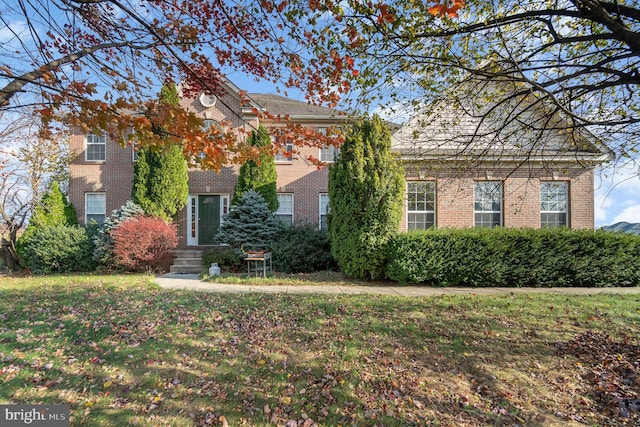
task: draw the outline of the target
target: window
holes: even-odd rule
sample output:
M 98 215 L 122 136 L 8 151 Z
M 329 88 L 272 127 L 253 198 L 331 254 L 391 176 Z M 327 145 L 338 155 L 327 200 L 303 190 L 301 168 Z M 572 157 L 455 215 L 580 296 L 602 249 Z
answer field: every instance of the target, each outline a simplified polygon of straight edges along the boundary
M 407 182 L 407 230 L 426 229 L 435 226 L 435 205 L 436 187 L 435 182 Z
M 132 161 L 133 163 L 137 162 L 138 158 L 138 148 L 136 145 L 135 141 L 131 143 L 132 153 Z
M 334 162 L 337 157 L 338 157 L 340 150 L 338 147 L 330 146 L 329 147 L 320 149 L 320 160 L 323 162 Z
M 541 228 L 552 228 L 566 226 L 568 225 L 568 186 L 567 182 L 541 182 L 540 186 L 541 216 Z
M 104 223 L 106 216 L 106 193 L 85 193 L 85 223 L 88 224 L 93 220 L 100 225 Z
M 272 141 L 273 143 L 279 151 L 275 154 L 275 162 L 293 162 L 293 157 L 292 153 L 294 149 L 294 144 L 288 141 L 283 145 L 281 147 L 278 137 L 272 137 Z
M 338 155 L 339 155 L 340 149 L 337 147 L 332 146 L 328 146 L 328 147 L 320 149 L 320 161 L 329 163 L 334 162 Z M 326 135 L 326 128 L 319 128 L 317 132 L 323 135 Z
M 106 135 L 88 134 L 85 137 L 86 148 L 85 153 L 85 159 L 88 161 L 102 161 L 106 160 Z
M 282 193 L 277 195 L 279 205 L 278 209 L 275 215 L 281 221 L 289 223 L 293 223 L 293 194 L 286 194 Z
M 476 227 L 481 227 L 492 228 L 502 226 L 502 182 L 476 182 L 474 189 L 474 221 Z
M 204 120 L 203 129 L 206 131 L 210 131 L 214 136 L 221 137 L 223 134 L 223 129 L 221 125 L 218 121 L 210 119 Z M 205 146 L 208 142 L 204 142 L 202 146 L 202 150 L 198 154 L 196 162 L 200 162 L 206 158 Z
M 329 195 L 325 193 L 320 194 L 319 205 L 320 209 L 319 210 L 319 229 L 327 231 L 327 214 L 330 213 L 329 199 Z

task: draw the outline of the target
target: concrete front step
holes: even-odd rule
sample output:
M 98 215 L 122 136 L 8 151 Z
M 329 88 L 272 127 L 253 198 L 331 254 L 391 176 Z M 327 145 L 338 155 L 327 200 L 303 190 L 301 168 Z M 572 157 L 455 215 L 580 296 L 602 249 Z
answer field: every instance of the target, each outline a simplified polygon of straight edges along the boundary
M 203 251 L 199 250 L 174 250 L 175 258 L 173 264 L 170 268 L 170 273 L 184 274 L 197 273 L 199 274 L 205 270 L 204 266 L 202 262 Z
M 184 250 L 175 250 L 174 253 L 176 256 L 176 258 L 202 258 L 203 254 L 203 250 L 188 250 L 182 249 Z
M 179 258 L 175 258 L 173 264 L 174 265 L 198 265 L 202 266 L 202 257 L 186 258 L 181 258 L 183 257 Z
M 204 270 L 204 266 L 202 265 L 172 265 L 170 268 L 170 273 L 181 274 L 198 274 L 203 272 Z

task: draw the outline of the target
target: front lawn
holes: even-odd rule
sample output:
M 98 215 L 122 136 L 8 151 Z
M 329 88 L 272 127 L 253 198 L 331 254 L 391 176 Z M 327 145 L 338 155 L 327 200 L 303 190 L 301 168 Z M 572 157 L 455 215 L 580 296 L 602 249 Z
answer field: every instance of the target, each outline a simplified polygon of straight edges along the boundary
M 71 403 L 72 425 L 107 426 L 134 425 L 192 425 L 267 426 L 286 425 L 363 426 L 452 426 L 519 425 L 523 426 L 634 425 L 638 422 L 639 369 L 640 295 L 511 295 L 495 297 L 459 296 L 412 298 L 373 296 L 262 294 L 219 294 L 161 290 L 145 276 L 0 277 L 0 403 Z

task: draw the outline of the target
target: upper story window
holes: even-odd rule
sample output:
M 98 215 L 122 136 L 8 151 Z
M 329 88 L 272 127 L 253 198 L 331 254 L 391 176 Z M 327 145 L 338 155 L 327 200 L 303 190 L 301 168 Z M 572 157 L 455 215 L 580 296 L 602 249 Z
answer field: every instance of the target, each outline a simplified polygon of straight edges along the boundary
M 327 231 L 327 214 L 330 214 L 329 195 L 326 193 L 321 193 L 319 200 L 319 229 Z
M 436 190 L 435 182 L 417 181 L 407 183 L 407 230 L 426 229 L 435 226 Z
M 475 227 L 481 227 L 492 228 L 502 226 L 502 182 L 487 181 L 485 182 L 475 182 L 474 191 L 474 219 Z
M 288 140 L 285 144 L 280 145 L 279 137 L 272 136 L 272 143 L 277 147 L 279 151 L 275 154 L 275 162 L 293 162 L 293 156 L 294 144 Z
M 210 119 L 205 119 L 203 125 L 204 131 L 208 131 L 211 129 L 217 130 L 217 135 L 222 137 L 223 131 L 222 125 L 218 121 Z M 205 147 L 202 145 L 202 149 L 199 153 L 196 162 L 202 161 L 206 156 Z
M 95 134 L 87 134 L 85 137 L 85 157 L 86 161 L 106 161 L 106 134 L 99 135 Z
M 340 150 L 338 147 L 331 146 L 320 149 L 320 161 L 328 163 L 334 162 L 339 154 Z M 318 128 L 318 133 L 325 135 L 327 134 L 327 128 Z
M 338 156 L 340 152 L 340 150 L 338 147 L 330 146 L 329 147 L 320 149 L 320 160 L 328 163 L 335 162 L 335 160 Z
M 281 221 L 289 223 L 293 223 L 293 194 L 287 193 L 278 193 L 277 197 L 279 205 L 278 209 L 274 215 Z
M 85 224 L 89 224 L 91 221 L 95 221 L 97 224 L 102 225 L 106 218 L 106 193 L 85 193 Z
M 541 228 L 553 228 L 557 227 L 568 226 L 568 182 L 540 182 L 541 220 Z

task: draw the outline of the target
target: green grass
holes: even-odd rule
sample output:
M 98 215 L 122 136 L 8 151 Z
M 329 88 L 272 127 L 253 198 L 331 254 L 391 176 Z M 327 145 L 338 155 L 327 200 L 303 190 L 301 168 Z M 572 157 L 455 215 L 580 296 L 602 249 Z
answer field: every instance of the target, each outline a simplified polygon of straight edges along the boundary
M 308 286 L 319 285 L 350 286 L 383 286 L 387 285 L 401 286 L 397 283 L 389 281 L 365 281 L 347 278 L 341 272 L 327 271 L 322 271 L 318 272 L 310 273 L 288 274 L 275 272 L 268 274 L 266 278 L 258 277 L 245 273 L 224 273 L 219 276 L 211 276 L 204 274 L 200 277 L 204 280 L 219 283 L 256 285 L 254 284 L 277 286 L 298 286 L 303 285 Z
M 217 294 L 163 290 L 150 283 L 149 276 L 68 276 L 25 278 L 0 277 L 0 403 L 71 403 L 72 425 L 105 426 L 136 425 L 220 425 L 222 415 L 231 426 L 274 426 L 308 418 L 323 426 L 395 426 L 428 425 L 472 426 L 520 424 L 530 426 L 601 425 L 608 416 L 597 409 L 577 358 L 557 354 L 556 343 L 570 340 L 587 331 L 601 331 L 617 338 L 640 336 L 639 295 L 554 296 L 549 294 L 494 296 L 443 296 L 423 298 L 372 296 L 261 294 Z

